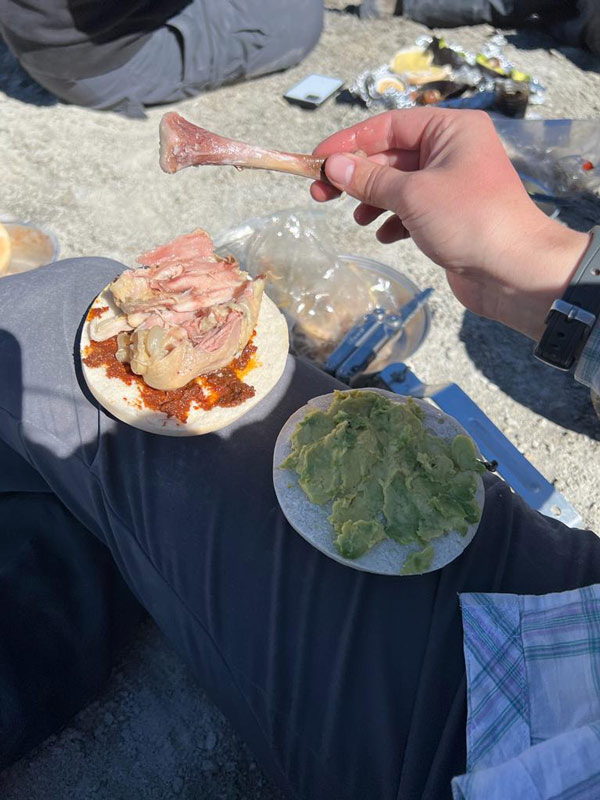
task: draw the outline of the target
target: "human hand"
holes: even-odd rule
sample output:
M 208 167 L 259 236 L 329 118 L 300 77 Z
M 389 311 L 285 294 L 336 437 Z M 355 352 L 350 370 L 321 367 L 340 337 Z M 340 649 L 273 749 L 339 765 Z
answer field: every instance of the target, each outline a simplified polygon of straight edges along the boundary
M 537 340 L 541 335 L 546 315 L 553 300 L 561 297 L 589 241 L 588 235 L 572 231 L 547 217 L 529 198 L 499 139 L 488 115 L 483 112 L 424 108 L 383 113 L 329 137 L 315 149 L 315 155 L 326 156 L 325 172 L 332 185 L 362 201 L 353 214 L 358 224 L 367 226 L 387 210 L 393 213 L 378 229 L 377 236 L 382 243 L 391 243 L 410 236 L 428 257 L 444 268 L 454 294 L 468 308 L 478 314 L 499 320 Z M 340 192 L 320 181 L 311 186 L 312 197 L 320 202 L 338 196 Z

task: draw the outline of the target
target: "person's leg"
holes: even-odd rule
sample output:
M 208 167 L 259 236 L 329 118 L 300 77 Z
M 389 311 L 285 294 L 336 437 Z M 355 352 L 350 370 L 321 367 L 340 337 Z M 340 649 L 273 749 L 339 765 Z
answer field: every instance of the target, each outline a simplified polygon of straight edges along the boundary
M 403 16 L 431 27 L 453 27 L 486 23 L 491 23 L 494 5 L 488 0 L 403 0 L 402 7 Z M 512 6 L 514 0 L 498 0 L 501 13 L 505 15 Z
M 69 103 L 97 109 L 120 111 L 130 116 L 143 116 L 143 107 L 175 102 L 229 82 L 250 78 L 292 66 L 302 60 L 318 41 L 323 25 L 323 0 L 194 0 L 164 26 L 156 30 L 145 44 L 127 63 L 116 69 L 94 77 L 64 79 L 39 71 L 30 71 L 31 76 L 47 89 Z
M 324 7 L 323 0 L 195 0 L 168 23 L 180 33 L 183 53 L 183 88 L 191 96 L 202 90 L 288 68 L 300 62 L 316 45 L 322 31 Z
M 66 722 L 95 697 L 104 685 L 122 647 L 129 642 L 143 616 L 142 609 L 122 580 L 106 547 L 77 521 L 51 493 L 28 492 L 0 492 L 0 711 L 0 770 L 19 758 Z
M 144 106 L 177 101 L 186 96 L 182 89 L 183 69 L 180 37 L 176 30 L 168 26 L 163 26 L 152 33 L 148 41 L 124 65 L 93 77 L 78 78 L 75 64 L 72 77 L 67 79 L 36 69 L 28 68 L 29 75 L 45 88 L 65 102 L 99 110 L 113 110 L 131 117 L 144 117 Z
M 6 445 L 0 437 L 0 493 L 18 492 L 22 493 L 33 492 L 42 492 L 51 493 L 50 489 L 37 471 L 23 457 L 18 455 L 14 450 Z M 0 389 L 0 406 L 2 403 L 2 395 Z
M 463 555 L 443 570 L 420 577 L 391 578 L 362 573 L 328 559 L 299 537 L 283 519 L 272 486 L 272 453 L 276 435 L 289 415 L 313 396 L 330 391 L 338 384 L 319 370 L 290 359 L 279 385 L 261 404 L 229 429 L 197 438 L 177 439 L 146 434 L 113 420 L 90 400 L 77 377 L 76 331 L 90 301 L 120 268 L 118 264 L 101 259 L 78 259 L 0 281 L 3 332 L 0 336 L 0 373 L 6 378 L 0 398 L 0 438 L 29 462 L 72 512 L 107 543 L 127 581 L 183 656 L 190 662 L 203 686 L 241 732 L 266 770 L 295 798 L 438 798 L 450 795 L 450 776 L 464 771 L 466 711 L 461 623 L 457 595 L 461 591 L 498 591 L 536 593 L 568 589 L 600 580 L 600 543 L 592 534 L 569 530 L 530 511 L 498 480 L 488 480 L 485 511 L 479 532 Z
M 596 55 L 600 55 L 600 6 L 596 0 L 578 0 L 578 4 L 573 3 L 572 13 L 567 16 L 558 14 L 553 18 L 546 20 L 550 27 L 551 33 L 561 42 L 572 46 L 585 47 Z
M 595 55 L 600 56 L 600 7 L 592 3 L 592 0 L 584 0 L 582 7 L 581 16 L 583 20 L 582 41 L 589 51 Z
M 522 24 L 536 14 L 545 20 L 552 21 L 574 15 L 576 11 L 576 0 L 402 0 L 402 12 L 404 16 L 432 27 L 450 27 L 488 23 L 501 27 L 508 27 Z

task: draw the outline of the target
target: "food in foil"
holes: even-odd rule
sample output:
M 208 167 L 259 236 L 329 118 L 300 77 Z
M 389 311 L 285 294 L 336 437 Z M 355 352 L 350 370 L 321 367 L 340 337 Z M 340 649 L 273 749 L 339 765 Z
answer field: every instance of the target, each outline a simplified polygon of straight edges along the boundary
M 423 37 L 417 41 L 417 47 L 400 50 L 391 59 L 389 63 L 359 74 L 350 88 L 350 93 L 370 107 L 407 108 L 417 105 L 441 104 L 449 107 L 494 108 L 508 115 L 523 116 L 527 103 L 538 104 L 543 103 L 545 90 L 536 79 L 516 68 L 504 55 L 503 50 L 506 40 L 500 34 L 490 38 L 479 53 L 470 53 L 437 37 Z M 520 103 L 507 104 L 497 101 L 506 95 L 500 88 L 508 82 L 519 91 Z
M 404 73 L 404 77 L 407 84 L 413 86 L 420 86 L 431 82 L 444 80 L 450 77 L 452 72 L 450 67 L 446 66 L 434 66 L 424 70 L 408 72 Z
M 455 81 L 436 81 L 425 84 L 411 94 L 411 98 L 419 105 L 427 105 L 437 103 L 443 100 L 458 97 L 464 93 L 468 89 L 468 85 L 454 82 Z
M 389 67 L 392 72 L 401 75 L 407 72 L 414 72 L 426 70 L 431 67 L 433 60 L 433 53 L 422 48 L 416 47 L 398 51 L 391 60 Z
M 389 90 L 404 92 L 406 89 L 406 84 L 398 78 L 386 77 L 378 81 L 376 85 L 376 89 L 379 94 L 383 94 Z

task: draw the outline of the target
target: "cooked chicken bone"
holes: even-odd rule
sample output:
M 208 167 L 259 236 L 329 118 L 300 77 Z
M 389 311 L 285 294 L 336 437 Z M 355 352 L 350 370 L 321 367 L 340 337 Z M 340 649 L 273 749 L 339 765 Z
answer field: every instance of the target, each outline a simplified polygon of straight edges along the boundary
M 175 112 L 169 112 L 162 117 L 160 125 L 160 166 L 166 173 L 173 173 L 189 166 L 214 165 L 232 165 L 238 168 L 263 169 L 284 172 L 316 180 L 328 181 L 323 172 L 324 158 L 305 154 L 289 153 L 250 145 L 240 141 L 221 136 L 191 123 Z

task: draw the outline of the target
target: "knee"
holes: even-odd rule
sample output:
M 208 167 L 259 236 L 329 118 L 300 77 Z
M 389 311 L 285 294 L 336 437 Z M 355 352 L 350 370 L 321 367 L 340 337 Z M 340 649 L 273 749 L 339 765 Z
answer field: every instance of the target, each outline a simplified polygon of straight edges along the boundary
M 60 260 L 47 265 L 39 270 L 22 274 L 22 278 L 38 284 L 45 284 L 49 286 L 57 286 L 62 283 L 67 283 L 71 286 L 84 286 L 88 291 L 97 286 L 99 290 L 109 283 L 125 269 L 124 265 L 115 260 L 102 257 L 79 257 Z
M 491 22 L 493 10 L 491 0 L 404 0 L 403 7 L 403 16 L 431 27 L 453 27 Z M 503 0 L 499 0 L 498 6 L 503 9 Z
M 305 2 L 295 3 L 293 10 L 288 11 L 291 29 L 293 30 L 296 36 L 294 49 L 298 48 L 302 50 L 301 54 L 297 59 L 295 63 L 305 57 L 315 47 L 319 40 L 323 28 L 324 6 L 323 0 L 303 0 Z
M 43 277 L 50 291 L 59 291 L 61 287 L 68 293 L 71 298 L 76 299 L 81 304 L 88 304 L 110 283 L 125 269 L 124 265 L 112 259 L 101 257 L 80 257 L 56 262 L 45 269 Z
M 323 0 L 307 0 L 306 7 L 306 21 L 305 51 L 304 55 L 306 55 L 315 47 L 319 40 L 323 29 L 324 7 Z
M 271 21 L 268 25 L 269 36 L 277 43 L 276 47 L 279 52 L 279 56 L 276 64 L 262 65 L 260 71 L 265 72 L 288 68 L 295 65 L 305 58 L 318 42 L 323 28 L 324 7 L 323 0 L 302 0 L 298 2 L 290 0 L 284 4 L 277 0 L 277 8 L 272 9 Z
M 76 276 L 100 276 L 117 275 L 126 268 L 123 264 L 113 259 L 102 257 L 78 257 L 74 258 L 62 259 L 47 264 L 37 269 L 8 276 L 11 280 L 2 282 L 0 286 L 8 286 L 13 281 L 26 283 L 27 282 L 52 282 L 67 278 L 71 280 Z
M 42 308 L 57 309 L 67 306 L 85 308 L 103 288 L 113 280 L 125 267 L 118 262 L 108 258 L 88 257 L 61 260 L 32 271 L 9 276 L 0 280 L 0 305 L 3 309 L 3 322 L 9 321 L 12 308 L 15 318 L 25 315 L 25 306 L 31 314 L 41 313 Z

